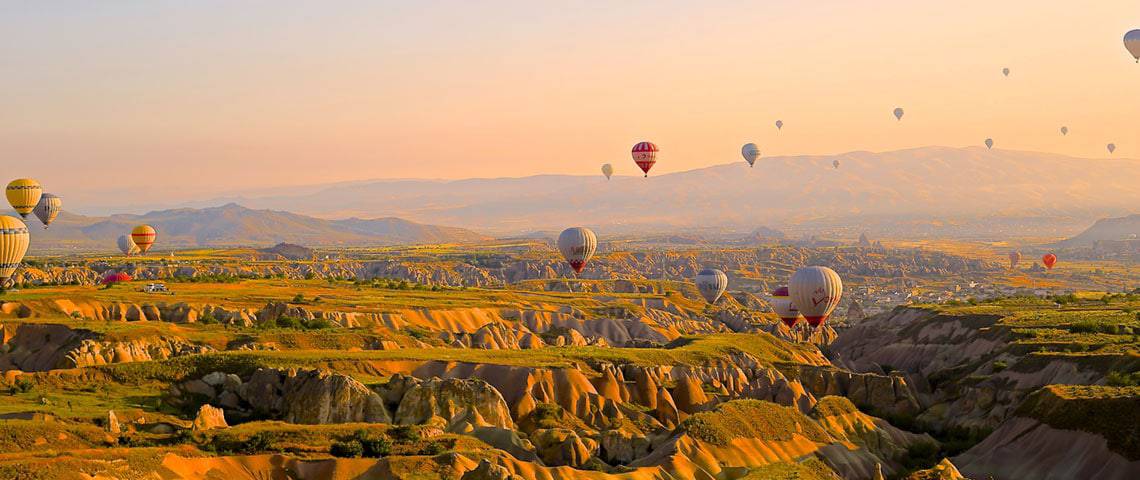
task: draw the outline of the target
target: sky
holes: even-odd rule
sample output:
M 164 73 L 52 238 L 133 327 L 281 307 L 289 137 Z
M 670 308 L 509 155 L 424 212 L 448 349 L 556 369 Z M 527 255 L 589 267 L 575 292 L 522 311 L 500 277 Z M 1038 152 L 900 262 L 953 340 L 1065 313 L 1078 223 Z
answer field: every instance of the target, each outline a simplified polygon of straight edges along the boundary
M 912 0 L 535 2 L 531 1 L 210 1 L 34 2 L 0 0 L 0 171 L 7 177 L 37 177 L 47 189 L 90 205 L 162 205 L 238 192 L 376 178 L 455 178 L 597 173 L 601 163 L 613 163 L 619 175 L 636 174 L 628 149 L 639 140 L 652 140 L 661 148 L 654 174 L 740 161 L 740 145 L 756 141 L 765 156 L 880 151 L 930 145 L 968 146 L 993 137 L 997 147 L 1092 157 L 1108 156 L 1105 144 L 1115 142 L 1118 156 L 1140 158 L 1140 68 L 1122 46 L 1123 33 L 1140 25 L 1140 4 L 1133 0 L 1064 1 L 1032 0 L 917 2 Z M 897 105 L 907 112 L 900 123 L 890 114 Z

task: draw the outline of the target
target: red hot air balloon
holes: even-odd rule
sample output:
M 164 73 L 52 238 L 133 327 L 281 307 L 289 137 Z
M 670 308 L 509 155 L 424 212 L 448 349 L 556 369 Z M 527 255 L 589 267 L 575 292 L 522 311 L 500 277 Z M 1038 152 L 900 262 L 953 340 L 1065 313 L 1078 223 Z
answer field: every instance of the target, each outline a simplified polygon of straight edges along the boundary
M 1057 256 L 1052 253 L 1046 253 L 1042 258 L 1042 262 L 1047 270 L 1051 270 L 1055 264 L 1057 260 Z
M 650 170 L 656 162 L 656 156 L 659 149 L 656 145 L 650 142 L 643 141 L 636 144 L 632 149 L 632 155 L 633 159 L 638 166 L 645 174 L 646 178 Z
M 120 272 L 116 273 L 110 272 L 102 278 L 100 283 L 104 285 L 112 284 L 122 282 L 127 282 L 132 281 L 132 277 L 128 274 L 124 272 Z

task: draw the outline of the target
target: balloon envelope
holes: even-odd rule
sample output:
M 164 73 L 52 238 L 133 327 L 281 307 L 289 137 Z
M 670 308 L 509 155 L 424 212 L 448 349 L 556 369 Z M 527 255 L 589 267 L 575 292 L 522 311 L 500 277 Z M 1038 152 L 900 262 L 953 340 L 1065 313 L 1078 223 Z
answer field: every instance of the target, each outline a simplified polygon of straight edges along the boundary
M 702 296 L 708 303 L 712 304 L 717 301 L 727 288 L 728 282 L 727 276 L 723 271 L 716 269 L 702 269 L 696 277 L 695 282 L 699 291 Z
M 749 165 L 753 166 L 755 162 L 760 156 L 760 151 L 757 145 L 753 143 L 748 143 L 742 146 L 742 155 Z
M 1069 131 L 1067 127 L 1068 126 L 1062 126 L 1060 129 L 1062 135 L 1067 135 L 1068 131 Z
M 643 141 L 636 144 L 633 148 L 631 153 L 634 161 L 647 177 L 648 172 L 656 162 L 656 156 L 659 148 L 654 144 L 650 142 Z
M 782 120 L 778 120 L 775 122 L 775 126 L 776 126 L 778 130 L 782 129 L 783 124 Z
M 1052 253 L 1046 253 L 1042 258 L 1042 262 L 1044 266 L 1045 266 L 1047 270 L 1051 270 L 1055 264 L 1057 260 L 1057 256 Z
M 132 277 L 128 274 L 124 272 L 109 272 L 105 275 L 104 275 L 100 281 L 101 284 L 105 285 L 122 282 L 127 282 L 132 281 Z
M 151 247 L 155 241 L 157 232 L 154 228 L 148 225 L 139 225 L 132 230 L 131 237 L 132 241 L 137 245 L 141 253 L 145 254 Z
M 1004 76 L 1008 76 L 1010 73 L 1010 69 L 1008 68 L 1004 68 L 1003 67 L 1002 72 Z
M 781 287 L 772 292 L 772 303 L 773 309 L 780 319 L 787 327 L 792 328 L 802 316 L 789 296 L 789 291 L 788 287 Z
M 833 160 L 832 164 L 835 169 L 838 169 L 840 165 L 840 161 L 836 159 L 837 160 Z
M 901 120 L 901 119 L 904 114 L 904 110 L 901 108 L 895 108 L 893 112 L 893 113 L 897 120 Z
M 557 241 L 557 246 L 562 255 L 574 270 L 579 273 L 583 270 L 588 261 L 596 251 L 597 245 L 597 239 L 595 234 L 590 229 L 583 227 L 572 227 L 563 231 L 560 235 Z
M 992 148 L 994 144 L 993 140 L 991 138 L 987 138 L 984 142 L 987 147 L 987 148 L 992 149 Z
M 27 227 L 21 220 L 10 216 L 0 216 L 0 287 L 4 286 L 17 270 L 27 251 L 30 239 Z
M 1021 251 L 1014 250 L 1009 253 L 1010 267 L 1012 269 L 1016 268 L 1020 261 L 1022 257 Z
M 25 219 L 29 213 L 31 213 L 38 203 L 42 194 L 42 187 L 36 180 L 26 178 L 13 180 L 7 185 L 6 192 L 6 196 L 8 201 L 15 211 Z
M 1126 48 L 1138 63 L 1140 63 L 1140 29 L 1135 29 L 1126 33 L 1123 40 Z
M 838 305 L 842 295 L 842 282 L 838 274 L 829 268 L 820 266 L 809 266 L 797 270 L 793 275 L 789 283 L 789 293 L 792 300 L 800 312 L 812 327 L 817 327 L 825 321 Z
M 613 169 L 612 165 L 607 163 L 607 164 L 602 165 L 601 170 L 604 176 L 609 180 L 613 173 Z
M 128 256 L 130 255 L 139 253 L 140 249 L 134 242 L 129 235 L 121 235 L 116 242 L 119 249 L 123 254 Z
M 1106 147 L 1108 151 L 1110 154 L 1114 152 L 1116 148 L 1115 144 L 1113 143 L 1108 143 Z
M 46 230 L 62 210 L 62 201 L 60 197 L 49 193 L 43 193 L 33 212 L 43 225 Z

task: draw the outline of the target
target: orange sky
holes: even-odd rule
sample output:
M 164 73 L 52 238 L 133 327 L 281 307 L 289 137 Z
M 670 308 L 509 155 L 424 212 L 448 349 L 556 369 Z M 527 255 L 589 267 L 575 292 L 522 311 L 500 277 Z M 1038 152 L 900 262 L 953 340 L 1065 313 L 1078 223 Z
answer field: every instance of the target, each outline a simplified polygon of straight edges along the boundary
M 141 192 L 173 201 L 247 188 L 373 178 L 515 176 L 545 173 L 596 174 L 600 163 L 613 162 L 619 175 L 635 173 L 627 150 L 639 139 L 654 140 L 662 149 L 655 172 L 670 172 L 739 160 L 740 144 L 754 140 L 765 155 L 829 153 L 933 145 L 976 145 L 993 136 L 998 147 L 1100 157 L 1111 140 L 1120 156 L 1140 158 L 1140 68 L 1122 47 L 1123 32 L 1140 26 L 1140 4 L 1135 1 L 840 1 L 804 2 L 575 2 L 575 8 L 556 8 L 547 2 L 313 2 L 117 2 L 113 4 L 20 2 L 3 7 L 0 50 L 5 72 L 0 78 L 0 167 L 6 176 L 35 176 L 52 190 L 84 197 L 100 190 Z M 890 116 L 895 105 L 907 109 L 902 123 Z M 786 123 L 779 135 L 772 124 L 777 118 Z

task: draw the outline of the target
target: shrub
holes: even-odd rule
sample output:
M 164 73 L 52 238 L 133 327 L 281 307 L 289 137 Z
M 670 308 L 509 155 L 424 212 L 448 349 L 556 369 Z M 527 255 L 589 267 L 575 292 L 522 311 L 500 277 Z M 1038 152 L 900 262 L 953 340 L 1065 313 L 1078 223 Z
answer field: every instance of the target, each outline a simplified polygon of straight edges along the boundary
M 377 458 L 383 457 L 389 455 L 392 447 L 392 442 L 389 438 L 381 436 L 374 436 L 365 431 L 358 431 L 354 436 L 356 440 L 363 446 L 362 455 L 366 457 Z
M 303 326 L 303 321 L 297 317 L 287 316 L 282 316 L 276 319 L 276 328 L 297 329 L 301 329 Z
M 442 443 L 438 441 L 431 441 L 422 448 L 420 454 L 425 455 L 432 456 L 437 455 L 446 451 L 446 447 Z
M 336 457 L 345 458 L 354 458 L 361 457 L 364 453 L 364 448 L 360 441 L 356 440 L 350 440 L 343 442 L 336 442 L 331 445 L 330 450 L 330 454 Z
M 239 447 L 240 452 L 246 454 L 252 454 L 274 450 L 272 435 L 268 432 L 263 431 L 256 433 L 242 443 Z
M 387 435 L 398 442 L 407 443 L 414 443 L 420 441 L 422 437 L 419 430 L 412 426 L 406 425 L 402 425 L 391 428 L 387 431 Z
M 299 293 L 293 297 L 291 303 L 304 303 L 304 298 L 303 294 Z
M 1008 367 L 1008 363 L 1004 361 L 999 360 L 992 363 L 992 371 L 996 373 L 1004 370 Z

